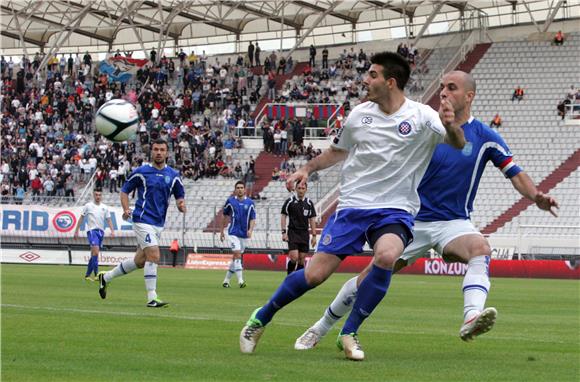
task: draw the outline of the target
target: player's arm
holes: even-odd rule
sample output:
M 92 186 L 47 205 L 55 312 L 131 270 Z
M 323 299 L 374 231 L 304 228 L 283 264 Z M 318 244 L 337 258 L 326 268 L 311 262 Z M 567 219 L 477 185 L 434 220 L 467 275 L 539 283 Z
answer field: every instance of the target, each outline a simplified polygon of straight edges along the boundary
M 445 99 L 442 99 L 440 104 L 439 115 L 441 121 L 446 131 L 446 135 L 444 141 L 446 143 L 457 149 L 462 149 L 466 143 L 463 130 L 459 124 L 455 123 L 455 113 L 453 107 L 449 101 Z
M 325 150 L 318 156 L 309 161 L 303 166 L 291 175 L 286 182 L 286 186 L 289 191 L 293 191 L 297 183 L 298 184 L 304 184 L 308 181 L 308 176 L 313 172 L 328 168 L 346 159 L 348 155 L 348 151 L 342 149 L 331 145 L 330 147 Z
M 249 240 L 252 236 L 255 225 L 255 218 L 254 218 L 250 220 L 249 224 L 249 228 L 247 234 Z
M 182 180 L 178 175 L 175 179 L 175 186 L 173 192 L 173 194 L 176 200 L 176 204 L 178 209 L 180 212 L 185 214 L 187 210 L 184 198 L 185 196 L 185 192 Z
M 80 230 L 81 225 L 84 223 L 85 216 L 84 214 L 80 214 L 82 215 L 80 216 L 74 232 L 74 236 L 75 238 L 79 236 L 78 235 Z
M 111 217 L 108 217 L 107 220 L 107 222 L 111 232 L 111 237 L 115 237 L 114 227 L 112 221 Z
M 523 196 L 532 201 L 541 209 L 549 212 L 556 217 L 558 216 L 555 210 L 559 208 L 559 205 L 555 198 L 551 197 L 551 196 L 538 191 L 531 178 L 523 171 L 510 178 L 510 180 L 515 189 Z
M 225 239 L 224 228 L 228 225 L 230 220 L 230 216 L 226 215 L 222 213 L 222 216 L 220 230 L 220 240 L 223 242 Z
M 309 219 L 311 234 L 311 246 L 314 247 L 315 247 L 317 242 L 316 223 L 316 217 L 314 216 L 310 218 Z
M 120 193 L 120 199 L 123 212 L 122 218 L 127 221 L 131 216 L 132 212 L 130 208 L 129 202 L 129 198 L 128 194 L 122 191 Z

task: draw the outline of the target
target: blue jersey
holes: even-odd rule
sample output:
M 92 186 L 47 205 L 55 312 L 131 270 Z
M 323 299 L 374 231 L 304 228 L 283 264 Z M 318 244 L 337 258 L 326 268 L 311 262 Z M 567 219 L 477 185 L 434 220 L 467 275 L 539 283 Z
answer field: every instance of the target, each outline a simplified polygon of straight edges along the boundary
M 511 178 L 523 170 L 513 162 L 512 154 L 507 145 L 498 133 L 473 117 L 463 126 L 466 144 L 461 151 L 446 144 L 439 144 L 436 148 L 426 172 L 418 188 L 421 204 L 416 220 L 421 221 L 447 221 L 457 219 L 469 219 L 480 180 L 488 161 L 492 161 L 495 167 L 499 168 L 507 178 Z
M 160 170 L 157 169 L 151 165 L 147 164 L 136 168 L 122 187 L 122 192 L 128 194 L 137 188 L 137 198 L 132 218 L 134 223 L 143 223 L 163 228 L 171 195 L 174 195 L 175 199 L 180 199 L 184 198 L 184 187 L 178 171 L 168 166 Z
M 247 232 L 249 228 L 251 220 L 255 220 L 256 216 L 254 202 L 249 198 L 245 197 L 241 201 L 234 196 L 230 196 L 225 203 L 223 210 L 223 214 L 231 218 L 228 230 L 228 234 L 240 238 L 247 238 Z

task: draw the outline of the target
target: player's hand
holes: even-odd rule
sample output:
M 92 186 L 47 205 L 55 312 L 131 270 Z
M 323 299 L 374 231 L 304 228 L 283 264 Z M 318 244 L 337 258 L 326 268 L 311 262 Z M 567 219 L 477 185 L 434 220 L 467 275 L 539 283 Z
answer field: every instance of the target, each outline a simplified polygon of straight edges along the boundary
M 252 230 L 248 230 L 247 233 L 247 237 L 249 240 L 252 236 L 253 231 Z
M 317 238 L 314 236 L 312 236 L 311 239 L 311 247 L 314 247 L 312 248 L 316 247 L 317 242 Z
M 223 241 L 225 240 L 225 236 L 224 232 L 221 232 L 220 235 L 220 241 L 224 242 Z
M 286 182 L 286 187 L 289 192 L 294 191 L 295 188 L 297 184 L 304 184 L 307 182 L 309 174 L 308 173 L 304 168 L 300 168 L 291 175 L 288 178 Z
M 115 232 L 113 231 L 111 231 L 111 233 L 110 237 L 113 238 L 115 237 Z
M 124 211 L 122 216 L 123 220 L 128 221 L 129 221 L 130 218 L 132 214 L 132 210 L 130 209 L 128 209 Z
M 537 192 L 535 199 L 535 202 L 538 207 L 543 210 L 548 211 L 555 217 L 559 217 L 556 212 L 555 209 L 559 209 L 559 204 L 554 198 L 549 195 L 545 194 L 541 192 Z
M 287 233 L 283 233 L 282 236 L 282 241 L 287 242 L 288 240 L 288 235 Z
M 439 116 L 442 122 L 442 123 L 445 127 L 449 127 L 452 126 L 455 120 L 455 113 L 453 107 L 450 102 L 446 99 L 441 99 L 439 111 Z
M 177 203 L 177 207 L 180 212 L 185 214 L 187 211 L 186 205 L 184 200 L 182 199 L 180 199 Z

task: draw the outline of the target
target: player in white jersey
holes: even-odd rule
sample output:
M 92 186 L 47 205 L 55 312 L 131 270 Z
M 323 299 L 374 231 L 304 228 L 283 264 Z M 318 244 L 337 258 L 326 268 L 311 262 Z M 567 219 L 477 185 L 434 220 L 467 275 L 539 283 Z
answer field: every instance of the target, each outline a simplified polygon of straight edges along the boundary
M 489 160 L 512 182 L 515 189 L 522 195 L 532 201 L 540 208 L 557 216 L 554 210 L 558 205 L 555 199 L 537 190 L 529 176 L 515 163 L 507 145 L 499 134 L 471 116 L 471 104 L 476 92 L 476 84 L 470 74 L 455 70 L 442 77 L 440 98 L 448 100 L 453 106 L 457 123 L 464 129 L 467 144 L 464 150 L 458 151 L 447 145 L 438 145 L 418 189 L 421 200 L 421 208 L 415 220 L 414 241 L 404 252 L 396 263 L 395 272 L 424 255 L 429 249 L 434 248 L 448 261 L 459 261 L 469 264 L 462 287 L 464 298 L 463 321 L 459 335 L 466 342 L 490 330 L 494 324 L 497 312 L 493 307 L 484 308 L 490 285 L 488 270 L 491 252 L 488 242 L 475 228 L 469 219 L 480 178 Z M 360 275 L 349 280 L 345 283 L 334 300 L 326 310 L 322 318 L 296 340 L 295 349 L 304 350 L 313 348 L 338 320 L 350 310 L 357 295 L 357 286 L 371 270 L 370 264 Z
M 409 78 L 410 69 L 406 60 L 397 54 L 387 52 L 374 55 L 371 59 L 372 64 L 364 81 L 368 91 L 368 101 L 354 108 L 330 148 L 298 170 L 288 179 L 287 186 L 291 191 L 297 183 L 304 184 L 310 173 L 329 167 L 344 160 L 342 169 L 339 202 L 336 213 L 330 218 L 324 229 L 316 252 L 306 269 L 294 272 L 287 277 L 268 303 L 254 312 L 240 334 L 240 348 L 243 353 L 252 353 L 266 325 L 278 310 L 326 280 L 336 269 L 344 257 L 361 252 L 364 244 L 368 242 L 374 252 L 372 269 L 360 286 L 355 305 L 337 341 L 348 359 L 361 360 L 365 357 L 358 341 L 357 330 L 386 294 L 395 262 L 412 239 L 413 219 L 420 206 L 417 188 L 437 144 L 446 142 L 460 149 L 465 143 L 461 127 L 456 125 L 452 107 L 446 100 L 442 102 L 439 114 L 427 106 L 406 99 L 403 90 Z
M 86 231 L 91 253 L 91 257 L 88 264 L 85 276 L 85 281 L 94 281 L 90 274 L 94 272 L 95 280 L 98 273 L 98 261 L 100 249 L 101 248 L 105 232 L 105 222 L 107 222 L 111 232 L 111 237 L 114 237 L 114 230 L 111 218 L 109 207 L 101 202 L 102 198 L 102 194 L 101 190 L 95 189 L 93 193 L 93 202 L 86 203 L 83 209 L 74 233 L 74 237 L 78 237 L 79 231 L 86 219 L 87 225 Z

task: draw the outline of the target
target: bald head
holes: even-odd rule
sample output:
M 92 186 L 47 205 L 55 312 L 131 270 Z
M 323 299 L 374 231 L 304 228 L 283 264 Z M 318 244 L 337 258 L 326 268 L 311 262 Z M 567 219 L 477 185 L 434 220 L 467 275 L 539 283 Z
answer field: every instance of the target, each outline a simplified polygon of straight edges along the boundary
M 471 91 L 476 92 L 476 82 L 472 75 L 463 71 L 457 70 L 456 71 L 452 71 L 443 76 L 445 78 L 452 79 L 458 86 L 462 87 L 466 91 Z

